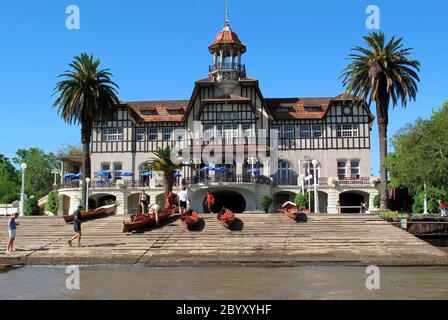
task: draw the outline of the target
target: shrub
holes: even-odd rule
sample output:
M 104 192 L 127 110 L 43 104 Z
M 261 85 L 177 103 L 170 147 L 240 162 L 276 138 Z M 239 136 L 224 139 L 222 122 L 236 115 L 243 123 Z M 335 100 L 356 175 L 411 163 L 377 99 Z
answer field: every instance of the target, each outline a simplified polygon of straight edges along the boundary
M 428 209 L 427 207 L 429 213 L 440 213 L 439 204 L 439 200 L 446 199 L 446 194 L 444 190 L 432 187 L 427 188 L 427 195 Z M 412 211 L 416 214 L 420 214 L 424 212 L 424 193 L 423 191 L 419 193 L 414 197 L 414 202 L 412 206 Z
M 37 198 L 33 197 L 31 197 L 25 201 L 24 211 L 24 215 L 28 216 L 32 216 L 40 214 L 39 213 L 39 209 L 38 202 Z
M 54 214 L 57 214 L 58 208 L 58 193 L 55 191 L 51 191 L 48 196 L 47 201 L 45 208 L 45 210 L 50 212 Z
M 379 194 L 375 196 L 373 200 L 373 205 L 375 208 L 379 208 L 380 206 L 381 195 Z
M 295 196 L 295 203 L 299 209 L 304 209 L 308 207 L 308 198 L 307 194 L 303 194 L 299 193 Z
M 266 195 L 262 197 L 260 204 L 261 209 L 266 213 L 268 213 L 270 206 L 271 206 L 273 201 L 272 198 Z

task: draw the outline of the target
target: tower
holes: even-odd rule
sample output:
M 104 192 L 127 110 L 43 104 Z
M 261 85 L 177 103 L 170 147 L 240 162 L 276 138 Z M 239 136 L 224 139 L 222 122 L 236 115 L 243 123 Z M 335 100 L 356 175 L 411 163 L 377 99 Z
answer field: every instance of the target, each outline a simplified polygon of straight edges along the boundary
M 241 61 L 243 55 L 246 51 L 246 47 L 240 40 L 237 34 L 230 29 L 230 24 L 228 10 L 228 1 L 226 1 L 225 27 L 218 33 L 213 42 L 209 47 L 209 52 L 214 56 L 214 63 L 209 68 L 209 73 L 216 82 L 236 82 L 241 78 L 246 77 L 245 65 Z

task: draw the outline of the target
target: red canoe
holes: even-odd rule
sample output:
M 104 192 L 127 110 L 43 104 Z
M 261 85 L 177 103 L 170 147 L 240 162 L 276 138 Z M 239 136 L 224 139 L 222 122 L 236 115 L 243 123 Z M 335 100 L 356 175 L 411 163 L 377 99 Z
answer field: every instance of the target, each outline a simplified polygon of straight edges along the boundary
M 139 229 L 145 228 L 151 226 L 155 226 L 156 222 L 156 217 L 150 214 L 137 214 L 139 215 L 135 215 L 131 216 L 131 221 L 127 222 L 123 221 L 124 228 L 123 226 L 123 232 L 126 233 Z M 171 216 L 172 210 L 168 209 L 166 209 L 160 213 L 159 214 L 159 223 L 163 221 L 168 219 Z
M 114 205 L 109 205 L 100 207 L 96 209 L 85 212 L 81 212 L 81 220 L 86 220 L 114 213 L 116 209 L 116 204 L 112 204 Z M 69 223 L 73 222 L 73 215 L 68 215 L 63 217 L 66 223 Z
M 237 217 L 235 215 L 231 210 L 224 208 L 218 213 L 217 218 L 220 222 L 225 228 L 229 229 Z
M 199 221 L 199 215 L 196 211 L 192 210 L 190 210 L 181 215 L 181 220 L 185 227 L 189 230 L 193 228 Z

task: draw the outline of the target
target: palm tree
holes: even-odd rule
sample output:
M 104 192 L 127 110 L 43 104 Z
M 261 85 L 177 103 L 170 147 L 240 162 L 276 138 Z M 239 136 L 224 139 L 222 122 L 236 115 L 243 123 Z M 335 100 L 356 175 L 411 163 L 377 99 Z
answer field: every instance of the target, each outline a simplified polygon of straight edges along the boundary
M 55 94 L 59 92 L 59 97 L 53 105 L 58 108 L 58 114 L 69 124 L 81 124 L 81 141 L 83 146 L 82 155 L 82 202 L 85 207 L 86 189 L 86 178 L 90 176 L 90 146 L 93 121 L 100 119 L 104 121 L 112 118 L 116 110 L 116 106 L 119 102 L 117 95 L 118 86 L 110 79 L 112 75 L 108 69 L 99 69 L 100 60 L 91 55 L 83 53 L 79 56 L 75 56 L 73 62 L 68 65 L 72 68 L 59 76 L 62 80 L 55 86 Z
M 168 195 L 173 190 L 174 180 L 174 175 L 177 170 L 181 169 L 184 165 L 177 159 L 177 153 L 175 148 L 168 146 L 163 149 L 159 149 L 154 152 L 154 158 L 150 160 L 146 166 L 149 170 L 159 171 L 163 172 L 164 176 L 165 194 Z
M 418 74 L 420 70 L 420 62 L 409 58 L 413 53 L 411 48 L 403 48 L 402 38 L 397 39 L 393 38 L 386 44 L 385 34 L 374 32 L 364 37 L 369 48 L 364 48 L 357 46 L 352 49 L 353 53 L 348 56 L 352 62 L 341 72 L 342 83 L 346 88 L 346 93 L 364 99 L 370 105 L 375 100 L 379 136 L 380 154 L 380 175 L 381 209 L 387 209 L 388 203 L 387 170 L 385 166 L 385 159 L 387 155 L 387 130 L 389 119 L 389 104 L 391 100 L 394 108 L 401 101 L 401 106 L 406 107 L 408 100 L 415 100 L 417 92 L 417 82 L 420 81 Z

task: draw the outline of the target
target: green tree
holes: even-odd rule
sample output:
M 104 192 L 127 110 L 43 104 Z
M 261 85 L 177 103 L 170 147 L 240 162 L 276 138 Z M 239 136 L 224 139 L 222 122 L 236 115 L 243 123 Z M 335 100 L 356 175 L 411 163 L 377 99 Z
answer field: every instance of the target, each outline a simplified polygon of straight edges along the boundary
M 447 195 L 446 191 L 435 187 L 431 187 L 427 189 L 427 205 L 428 203 L 427 209 L 429 213 L 440 213 L 439 204 L 439 200 L 445 200 Z M 413 213 L 420 214 L 424 212 L 424 192 L 422 191 L 417 194 L 414 198 L 414 202 L 412 208 Z
M 68 65 L 72 68 L 59 76 L 63 79 L 55 86 L 55 93 L 60 94 L 53 106 L 58 108 L 58 114 L 69 124 L 81 124 L 81 142 L 83 146 L 82 159 L 82 202 L 85 207 L 86 189 L 86 185 L 85 181 L 86 177 L 90 177 L 90 146 L 93 122 L 96 120 L 107 120 L 113 118 L 116 111 L 116 105 L 120 104 L 117 95 L 118 86 L 111 79 L 112 75 L 108 69 L 99 69 L 100 65 L 100 60 L 91 55 L 83 53 L 79 56 L 75 56 L 73 62 Z
M 261 198 L 260 205 L 261 209 L 266 213 L 268 213 L 270 207 L 271 207 L 273 200 L 272 198 L 266 195 Z
M 54 214 L 57 214 L 58 208 L 58 202 L 59 198 L 58 197 L 58 193 L 55 191 L 53 191 L 48 194 L 47 202 L 45 207 L 46 211 L 48 211 Z
M 27 195 L 33 195 L 38 198 L 44 195 L 53 184 L 53 176 L 51 172 L 57 165 L 54 153 L 46 153 L 42 150 L 38 148 L 32 148 L 28 149 L 19 149 L 16 153 L 16 157 L 12 160 L 18 167 L 22 163 L 27 163 L 27 168 L 25 172 L 25 191 Z
M 10 203 L 14 201 L 19 199 L 20 195 L 20 183 L 19 174 L 8 158 L 7 158 L 0 154 L 0 204 Z
M 146 166 L 150 170 L 163 172 L 164 176 L 165 194 L 167 195 L 172 192 L 175 178 L 174 177 L 175 172 L 180 169 L 184 166 L 178 157 L 176 149 L 172 147 L 168 146 L 163 149 L 159 149 L 154 152 L 154 156 Z
M 308 206 L 308 196 L 307 194 L 298 193 L 295 197 L 295 203 L 299 209 L 300 210 L 306 209 Z
M 369 105 L 375 100 L 379 136 L 380 154 L 380 175 L 381 209 L 388 209 L 388 182 L 387 169 L 385 165 L 385 160 L 387 156 L 387 131 L 389 120 L 389 105 L 391 101 L 394 108 L 400 102 L 404 108 L 409 100 L 415 100 L 417 93 L 417 82 L 420 81 L 418 74 L 420 70 L 420 62 L 408 58 L 413 54 L 411 48 L 403 48 L 402 38 L 397 39 L 393 38 L 386 44 L 385 34 L 373 32 L 364 37 L 369 48 L 357 46 L 352 49 L 354 53 L 350 54 L 349 59 L 353 61 L 342 71 L 342 83 L 346 88 L 347 92 L 364 99 Z
M 29 198 L 25 201 L 24 212 L 24 214 L 27 216 L 34 216 L 39 214 L 39 210 L 38 201 L 36 197 L 33 196 Z

